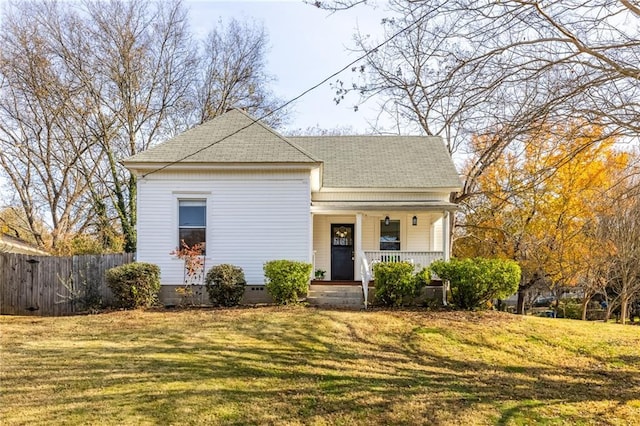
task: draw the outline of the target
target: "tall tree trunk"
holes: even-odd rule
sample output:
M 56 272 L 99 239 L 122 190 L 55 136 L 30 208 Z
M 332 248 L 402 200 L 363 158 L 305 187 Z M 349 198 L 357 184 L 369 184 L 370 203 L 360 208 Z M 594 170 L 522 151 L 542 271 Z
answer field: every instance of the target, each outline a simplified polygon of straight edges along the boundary
M 525 280 L 522 276 L 520 284 L 518 288 L 518 297 L 516 307 L 516 313 L 523 315 L 525 314 L 525 305 L 526 291 L 532 287 L 537 281 L 541 279 L 540 275 L 538 273 L 534 273 L 529 280 Z
M 625 325 L 627 321 L 628 313 L 629 302 L 626 298 L 622 300 L 621 301 L 621 306 L 620 308 L 621 322 L 624 326 Z
M 587 312 L 588 306 L 591 296 L 587 297 L 584 297 L 582 300 L 582 320 L 585 321 L 587 320 Z
M 522 285 L 518 290 L 518 295 L 516 307 L 516 313 L 522 315 L 526 314 L 525 313 L 524 304 L 525 306 L 525 294 L 526 290 Z

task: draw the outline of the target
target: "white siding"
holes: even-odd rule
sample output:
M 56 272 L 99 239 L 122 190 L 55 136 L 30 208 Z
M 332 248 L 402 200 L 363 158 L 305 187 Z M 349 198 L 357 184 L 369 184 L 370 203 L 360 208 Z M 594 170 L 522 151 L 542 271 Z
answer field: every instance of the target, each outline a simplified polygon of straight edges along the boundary
M 309 261 L 310 233 L 310 191 L 309 172 L 297 172 L 285 173 L 221 173 L 182 175 L 161 174 L 140 180 L 138 186 L 138 260 L 158 264 L 161 268 L 161 283 L 174 286 L 183 282 L 183 262 L 168 254 L 177 247 L 177 204 L 179 199 L 207 199 L 207 245 L 206 268 L 222 263 L 231 263 L 242 267 L 248 284 L 264 284 L 263 263 L 268 260 L 283 259 Z
M 402 250 L 413 251 L 428 251 L 429 247 L 429 232 L 430 224 L 427 223 L 426 216 L 422 215 L 416 215 L 418 222 L 416 226 L 412 225 L 413 214 L 407 214 L 403 221 L 404 223 L 404 227 L 406 231 L 404 236 L 406 240 L 401 242 L 402 246 Z
M 379 226 L 378 224 L 380 219 L 383 219 L 383 217 L 365 215 L 363 218 L 362 242 L 362 246 L 363 250 L 379 250 Z

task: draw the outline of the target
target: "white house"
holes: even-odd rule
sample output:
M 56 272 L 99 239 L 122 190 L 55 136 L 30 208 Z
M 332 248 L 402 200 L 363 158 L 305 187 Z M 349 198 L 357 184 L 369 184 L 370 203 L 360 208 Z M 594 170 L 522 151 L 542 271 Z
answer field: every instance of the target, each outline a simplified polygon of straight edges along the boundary
M 206 268 L 221 263 L 229 263 L 242 267 L 250 290 L 261 290 L 264 283 L 263 265 L 267 260 L 286 259 L 313 262 L 314 269 L 326 271 L 325 280 L 349 282 L 362 279 L 361 266 L 382 260 L 410 260 L 418 266 L 427 266 L 433 259 L 449 257 L 448 218 L 456 206 L 449 202 L 450 193 L 460 190 L 460 179 L 442 140 L 437 137 L 367 136 L 285 137 L 238 109 L 233 110 L 123 162 L 137 176 L 138 228 L 138 260 L 155 263 L 161 267 L 162 298 L 169 299 L 175 287 L 184 283 L 183 262 L 170 254 L 183 238 L 189 244 L 204 242 L 206 246 Z M 264 292 L 245 292 L 255 300 Z

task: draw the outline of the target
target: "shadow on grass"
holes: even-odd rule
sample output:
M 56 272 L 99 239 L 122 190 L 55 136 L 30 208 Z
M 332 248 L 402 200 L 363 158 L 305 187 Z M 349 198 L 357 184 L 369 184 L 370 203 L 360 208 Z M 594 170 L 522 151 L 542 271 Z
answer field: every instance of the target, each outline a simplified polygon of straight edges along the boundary
M 251 424 L 306 423 L 321 419 L 330 423 L 379 423 L 432 424 L 465 422 L 465 415 L 474 416 L 482 423 L 492 419 L 497 425 L 520 419 L 531 421 L 544 420 L 537 411 L 540 407 L 611 400 L 621 403 L 637 399 L 640 386 L 637 375 L 631 370 L 590 371 L 575 367 L 498 365 L 467 357 L 462 353 L 440 354 L 418 340 L 425 334 L 441 335 L 449 339 L 458 338 L 449 331 L 419 323 L 403 336 L 392 329 L 379 331 L 385 339 L 367 333 L 354 322 L 332 312 L 303 312 L 285 324 L 267 314 L 249 315 L 212 320 L 198 327 L 197 323 L 176 326 L 129 329 L 107 329 L 95 335 L 77 335 L 72 345 L 57 349 L 41 345 L 21 345 L 19 356 L 11 357 L 16 362 L 27 360 L 32 363 L 27 371 L 6 369 L 3 401 L 21 401 L 11 409 L 40 412 L 42 420 L 54 423 L 196 423 Z M 571 422 L 592 422 L 594 413 L 583 413 L 572 416 Z M 31 399 L 19 398 L 30 388 L 40 389 Z M 500 350 L 495 345 L 487 344 L 493 350 Z

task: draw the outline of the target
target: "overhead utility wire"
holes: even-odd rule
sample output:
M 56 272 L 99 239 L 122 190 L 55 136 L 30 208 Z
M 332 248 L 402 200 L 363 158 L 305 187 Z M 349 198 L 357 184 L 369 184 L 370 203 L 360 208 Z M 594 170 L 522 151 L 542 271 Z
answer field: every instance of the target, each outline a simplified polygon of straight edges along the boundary
M 391 41 L 403 33 L 420 23 L 427 15 L 423 15 L 417 20 L 403 28 L 373 48 L 367 51 L 362 55 L 332 74 L 327 77 L 318 83 L 307 89 L 295 97 L 289 100 L 280 106 L 265 114 L 233 132 L 179 159 L 168 163 L 143 175 L 142 179 L 152 174 L 163 170 L 171 166 L 179 163 L 209 148 L 214 145 L 227 139 L 235 135 L 248 128 L 257 122 L 261 121 L 301 98 L 354 65 Z

